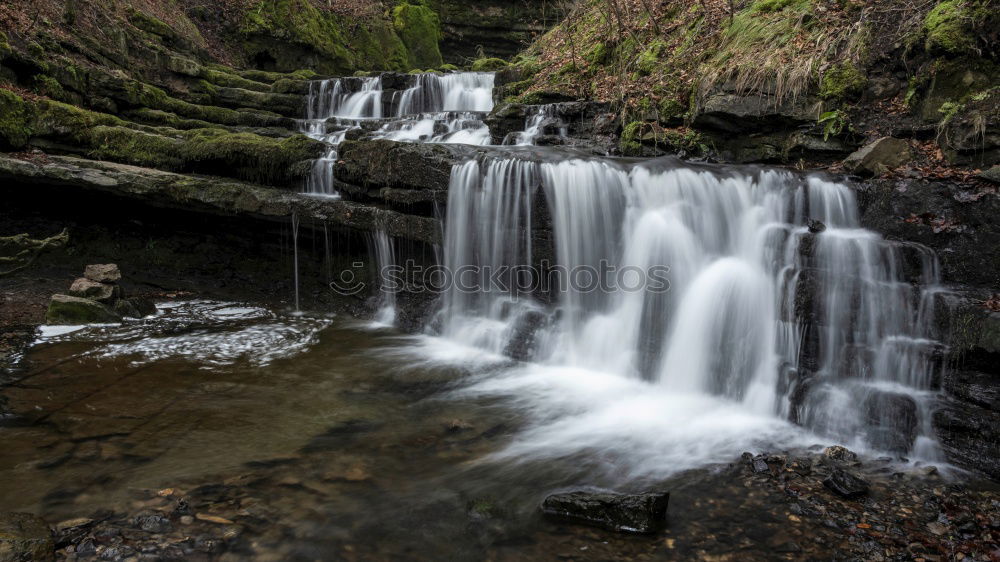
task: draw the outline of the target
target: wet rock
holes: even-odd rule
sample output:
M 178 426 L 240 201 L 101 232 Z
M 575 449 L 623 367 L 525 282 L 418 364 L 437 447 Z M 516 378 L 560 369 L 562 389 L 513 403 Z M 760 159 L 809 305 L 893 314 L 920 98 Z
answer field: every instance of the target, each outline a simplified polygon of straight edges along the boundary
M 132 521 L 133 526 L 145 531 L 155 533 L 163 533 L 170 532 L 173 528 L 171 521 L 167 518 L 158 514 L 143 514 L 135 517 Z
M 648 493 L 632 495 L 609 493 L 595 493 L 579 491 L 549 495 L 542 503 L 542 511 L 546 516 L 598 526 L 609 530 L 636 533 L 654 533 L 664 525 L 669 499 L 669 493 Z
M 31 514 L 23 513 L 0 513 L 0 562 L 23 562 L 46 561 L 54 559 L 55 545 L 48 525 L 41 519 Z
M 814 234 L 823 233 L 826 229 L 826 225 L 822 222 L 818 220 L 808 220 L 808 229 L 810 233 Z
M 845 169 L 852 173 L 865 176 L 876 176 L 881 175 L 887 171 L 905 164 L 912 159 L 912 152 L 907 141 L 890 137 L 883 137 L 869 144 L 848 156 L 843 162 Z
M 857 454 L 842 446 L 832 446 L 824 449 L 823 456 L 828 459 L 846 462 L 854 462 L 858 460 Z
M 853 499 L 866 495 L 869 489 L 869 483 L 865 480 L 845 470 L 837 468 L 833 471 L 830 476 L 823 481 L 824 485 L 836 494 L 849 499 Z
M 911 449 L 917 437 L 917 406 L 913 398 L 902 394 L 876 391 L 866 399 L 863 407 L 867 421 L 866 430 L 868 434 L 869 442 L 878 448 L 896 453 L 903 454 Z
M 52 325 L 77 325 L 107 323 L 118 323 L 122 320 L 121 316 L 106 306 L 93 300 L 58 294 L 52 297 L 46 315 L 46 323 Z
M 124 317 L 133 318 L 142 318 L 156 314 L 157 309 L 153 302 L 148 299 L 140 297 L 133 297 L 125 299 L 121 299 L 114 303 L 114 311 Z
M 106 304 L 111 304 L 121 296 L 121 288 L 114 284 L 97 282 L 86 278 L 79 278 L 73 282 L 68 293 L 72 296 L 83 298 L 88 298 Z
M 85 278 L 98 283 L 114 283 L 122 279 L 120 270 L 116 264 L 94 264 L 86 266 L 84 274 Z
M 470 154 L 468 147 L 453 145 L 403 143 L 384 140 L 359 140 L 343 142 L 338 151 L 340 162 L 335 169 L 336 178 L 341 181 L 367 187 L 390 187 L 412 189 L 446 190 L 449 185 L 453 163 L 466 159 L 462 155 Z

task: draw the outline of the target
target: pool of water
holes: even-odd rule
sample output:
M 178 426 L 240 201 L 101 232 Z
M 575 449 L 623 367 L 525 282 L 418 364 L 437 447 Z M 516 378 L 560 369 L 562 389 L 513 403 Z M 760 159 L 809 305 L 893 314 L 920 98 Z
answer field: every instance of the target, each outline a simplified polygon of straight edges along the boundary
M 749 499 L 726 468 L 742 453 L 815 445 L 817 439 L 776 418 L 755 415 L 726 400 L 660 392 L 646 383 L 584 370 L 520 364 L 433 337 L 402 335 L 387 327 L 334 316 L 277 313 L 263 308 L 210 301 L 164 303 L 157 317 L 119 326 L 93 326 L 75 330 L 45 327 L 7 394 L 17 416 L 0 426 L 0 505 L 3 511 L 31 511 L 53 522 L 108 510 L 126 512 L 137 508 L 157 490 L 227 489 L 205 508 L 254 518 L 244 547 L 264 558 L 409 557 L 508 558 L 634 556 L 696 552 L 702 540 L 724 553 L 738 547 L 717 535 L 738 526 L 765 537 L 788 524 L 781 514 L 788 506 L 783 494 Z M 594 529 L 570 527 L 543 521 L 537 506 L 548 493 L 589 486 L 625 492 L 669 489 L 674 495 L 667 538 L 626 537 Z M 670 536 L 695 537 L 679 546 Z

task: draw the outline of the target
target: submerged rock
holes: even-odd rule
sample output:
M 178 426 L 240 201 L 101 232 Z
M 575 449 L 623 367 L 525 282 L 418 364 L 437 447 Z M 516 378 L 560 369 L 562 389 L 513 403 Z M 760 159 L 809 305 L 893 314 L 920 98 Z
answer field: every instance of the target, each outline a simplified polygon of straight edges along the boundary
M 852 499 L 864 496 L 869 491 L 869 483 L 865 480 L 843 469 L 836 469 L 822 482 L 826 487 L 835 493 L 845 498 Z
M 632 495 L 609 493 L 593 493 L 581 491 L 549 495 L 542 503 L 542 510 L 545 516 L 598 526 L 609 530 L 636 533 L 653 533 L 660 529 L 665 523 L 670 493 L 648 493 Z
M 122 317 L 106 306 L 93 300 L 61 294 L 56 294 L 51 299 L 46 316 L 46 323 L 50 325 L 77 325 L 121 322 Z
M 49 527 L 43 520 L 31 514 L 23 513 L 0 513 L 0 562 L 13 562 L 46 561 L 53 560 L 55 547 Z

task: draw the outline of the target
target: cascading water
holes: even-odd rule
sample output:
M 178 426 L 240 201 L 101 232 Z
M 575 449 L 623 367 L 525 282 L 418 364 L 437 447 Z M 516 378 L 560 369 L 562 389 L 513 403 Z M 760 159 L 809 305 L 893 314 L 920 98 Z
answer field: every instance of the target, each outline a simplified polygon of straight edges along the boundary
M 567 129 L 565 125 L 558 117 L 555 104 L 539 105 L 535 113 L 526 119 L 525 130 L 521 132 L 514 133 L 505 140 L 505 144 L 520 146 L 525 146 L 534 145 L 537 138 L 543 134 L 545 126 L 554 126 L 558 128 L 559 136 L 564 137 L 567 135 Z
M 371 255 L 375 256 L 376 276 L 379 281 L 377 303 L 377 310 L 374 317 L 376 323 L 392 326 L 396 319 L 396 287 L 388 285 L 392 280 L 390 268 L 395 265 L 395 252 L 393 240 L 385 230 L 380 229 L 370 235 L 370 243 L 372 250 Z
M 333 184 L 333 168 L 337 159 L 337 147 L 343 140 L 348 129 L 357 127 L 360 119 L 376 119 L 382 117 L 382 82 L 380 77 L 368 78 L 341 78 L 311 82 L 306 102 L 307 112 L 306 118 L 300 122 L 300 132 L 329 145 L 326 154 L 314 163 L 312 172 L 307 180 L 306 193 L 327 196 L 339 196 Z
M 466 345 L 524 358 L 553 367 L 612 374 L 676 396 L 721 399 L 753 415 L 789 418 L 822 435 L 859 447 L 928 456 L 934 454 L 928 414 L 932 403 L 935 343 L 929 331 L 930 296 L 939 289 L 934 256 L 917 247 L 893 244 L 860 227 L 854 193 L 849 186 L 822 178 L 771 170 L 743 171 L 687 166 L 669 158 L 635 165 L 606 159 L 533 162 L 514 157 L 470 162 L 453 169 L 445 227 L 444 263 L 452 271 L 475 265 L 482 286 L 493 269 L 509 267 L 507 290 L 468 291 L 454 285 L 444 296 L 441 314 L 442 335 Z M 553 308 L 541 305 L 520 283 L 527 267 L 552 250 L 561 289 Z M 657 266 L 668 266 L 669 291 L 649 280 L 638 288 L 623 271 L 649 273 Z M 569 282 L 583 270 L 612 289 L 606 290 Z M 904 272 L 904 255 L 919 255 L 918 271 L 912 284 Z M 552 249 L 538 236 L 544 224 L 551 224 Z M 551 450 L 575 432 L 567 429 L 566 435 L 546 443 Z
M 337 160 L 337 148 L 349 130 L 361 127 L 364 122 L 387 122 L 374 133 L 375 137 L 399 141 L 485 145 L 490 143 L 490 131 L 483 122 L 484 115 L 493 109 L 492 91 L 494 80 L 494 73 L 458 73 L 441 75 L 430 73 L 415 75 L 413 86 L 396 95 L 398 99 L 386 100 L 381 76 L 338 78 L 311 82 L 306 101 L 306 118 L 300 121 L 300 132 L 329 145 L 326 154 L 315 162 L 304 191 L 313 195 L 340 197 L 334 186 L 333 168 Z M 396 107 L 395 116 L 384 115 L 387 101 Z

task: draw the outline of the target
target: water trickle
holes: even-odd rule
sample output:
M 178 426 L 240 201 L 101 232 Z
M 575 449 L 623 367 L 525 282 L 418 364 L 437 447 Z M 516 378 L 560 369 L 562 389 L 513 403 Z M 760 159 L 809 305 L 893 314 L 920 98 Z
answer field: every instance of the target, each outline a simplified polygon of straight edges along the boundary
M 369 243 L 372 249 L 370 255 L 375 256 L 376 276 L 379 282 L 377 289 L 377 308 L 374 319 L 377 323 L 391 326 L 395 324 L 397 312 L 396 307 L 396 293 L 398 289 L 395 285 L 396 280 L 391 269 L 396 265 L 395 252 L 395 246 L 393 240 L 384 229 L 379 229 L 370 235 Z
M 640 381 L 671 394 L 722 398 L 753 414 L 792 419 L 818 433 L 858 447 L 899 452 L 932 450 L 929 411 L 934 399 L 935 341 L 929 330 L 932 294 L 939 290 L 934 255 L 917 247 L 901 247 L 861 228 L 853 189 L 843 183 L 784 171 L 697 167 L 666 159 L 636 164 L 605 159 L 535 162 L 513 157 L 464 163 L 453 170 L 445 226 L 444 264 L 452 271 L 476 265 L 465 281 L 488 289 L 473 292 L 454 285 L 444 297 L 441 314 L 443 335 L 467 345 L 559 368 L 585 369 Z M 555 305 L 547 306 L 528 288 L 526 267 L 548 256 L 557 267 Z M 623 271 L 655 276 L 656 266 L 668 266 L 666 292 L 648 276 L 645 285 L 634 289 Z M 505 288 L 488 285 L 484 267 L 508 270 Z M 551 224 L 552 242 L 539 234 Z M 903 266 L 918 270 L 908 280 Z

